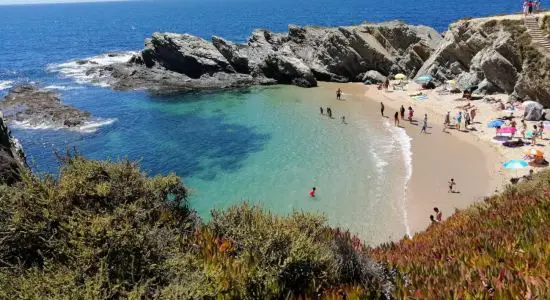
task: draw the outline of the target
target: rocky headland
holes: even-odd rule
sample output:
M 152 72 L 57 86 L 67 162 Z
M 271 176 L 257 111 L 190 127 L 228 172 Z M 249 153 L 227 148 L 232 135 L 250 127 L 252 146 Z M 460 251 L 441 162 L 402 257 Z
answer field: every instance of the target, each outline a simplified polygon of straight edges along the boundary
M 154 91 L 179 91 L 219 89 L 271 84 L 291 84 L 303 87 L 314 87 L 320 81 L 377 83 L 393 74 L 403 73 L 412 78 L 423 75 L 432 75 L 438 84 L 451 79 L 457 80 L 461 87 L 478 86 L 477 94 L 506 93 L 519 100 L 534 100 L 550 107 L 550 50 L 539 45 L 532 38 L 533 33 L 520 14 L 495 17 L 460 20 L 450 25 L 448 31 L 442 34 L 427 26 L 415 26 L 396 21 L 376 24 L 367 23 L 355 26 L 329 27 L 298 26 L 290 25 L 287 33 L 276 33 L 265 30 L 255 30 L 246 43 L 236 44 L 214 35 L 210 41 L 187 34 L 165 33 L 157 32 L 145 41 L 145 48 L 134 55 L 126 62 L 95 66 L 92 61 L 80 60 L 80 64 L 89 66 L 87 73 L 96 82 L 106 82 L 117 89 L 136 89 L 143 88 Z M 537 15 L 533 22 L 547 38 L 550 31 L 550 18 L 545 12 Z
M 63 104 L 57 94 L 51 91 L 43 90 L 36 86 L 32 85 L 20 85 L 11 89 L 0 103 L 0 111 L 2 112 L 4 120 L 10 122 L 15 121 L 28 124 L 30 126 L 36 126 L 45 125 L 55 128 L 68 128 L 80 126 L 90 119 L 91 113 L 83 111 L 69 105 Z
M 317 87 L 317 81 L 334 81 L 341 82 L 373 80 L 394 73 L 402 73 L 414 75 L 435 50 L 442 40 L 441 34 L 429 27 L 407 25 L 401 22 L 387 22 L 378 24 L 366 24 L 333 28 L 289 26 L 288 33 L 276 33 L 265 30 L 256 30 L 245 44 L 235 44 L 220 37 L 215 36 L 209 41 L 187 34 L 165 33 L 156 32 L 145 43 L 145 48 L 131 58 L 128 62 L 97 66 L 91 64 L 87 74 L 97 81 L 106 81 L 116 89 L 130 89 L 143 88 L 160 91 L 165 90 L 193 90 L 216 89 L 271 84 L 291 84 L 303 87 Z M 81 64 L 88 64 L 84 59 Z

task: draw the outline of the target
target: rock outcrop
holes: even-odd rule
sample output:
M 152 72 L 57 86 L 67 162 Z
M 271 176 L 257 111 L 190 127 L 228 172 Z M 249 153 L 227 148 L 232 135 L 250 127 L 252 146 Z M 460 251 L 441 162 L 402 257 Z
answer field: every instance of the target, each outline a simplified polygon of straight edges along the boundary
M 464 20 L 451 24 L 442 41 L 433 54 L 424 63 L 418 72 L 417 76 L 428 74 L 441 82 L 455 78 L 463 89 L 474 85 L 478 86 L 477 92 L 487 94 L 498 92 L 512 94 L 515 99 L 524 100 L 535 100 L 546 106 L 550 106 L 550 57 L 534 45 L 521 17 L 511 16 L 509 17 L 500 17 Z
M 423 26 L 411 26 L 397 21 L 378 24 L 369 24 L 332 28 L 289 26 L 289 33 L 275 33 L 265 30 L 256 30 L 245 44 L 235 44 L 214 35 L 211 42 L 186 34 L 164 33 L 154 33 L 145 43 L 145 48 L 126 63 L 116 63 L 105 66 L 91 66 L 88 74 L 102 79 L 118 89 L 146 88 L 156 90 L 188 90 L 229 88 L 261 84 L 290 84 L 306 87 L 315 87 L 318 80 L 343 82 L 363 80 L 364 74 L 368 71 L 375 71 L 384 76 L 399 72 L 414 75 L 430 56 L 440 42 L 442 37 L 433 29 Z
M 60 128 L 64 127 L 67 128 L 83 125 L 90 117 L 90 113 L 79 110 L 71 106 L 62 103 L 54 92 L 41 90 L 37 87 L 32 85 L 20 85 L 11 89 L 0 103 L 0 109 L 3 115 L 4 120 L 11 121 L 23 122 L 31 126 L 46 125 L 53 127 Z
M 10 185 L 18 181 L 20 178 L 21 171 L 26 167 L 26 162 L 24 153 L 20 144 L 17 139 L 13 138 L 7 126 L 4 121 L 3 117 L 0 117 L 0 184 L 6 184 Z

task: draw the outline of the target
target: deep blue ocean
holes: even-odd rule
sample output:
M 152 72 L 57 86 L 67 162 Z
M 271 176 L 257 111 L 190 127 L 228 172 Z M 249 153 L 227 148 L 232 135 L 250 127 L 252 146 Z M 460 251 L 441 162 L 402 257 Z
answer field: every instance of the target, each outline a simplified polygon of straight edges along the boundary
M 376 133 L 361 137 L 370 125 L 353 119 L 353 109 L 341 107 L 340 111 L 351 114 L 348 129 L 318 118 L 318 103 L 311 103 L 312 94 L 291 87 L 256 88 L 216 93 L 200 93 L 166 96 L 154 96 L 142 91 L 132 92 L 115 92 L 108 88 L 83 84 L 54 71 L 60 64 L 109 52 L 137 51 L 143 47 L 143 40 L 156 31 L 184 32 L 207 38 L 217 35 L 236 42 L 243 42 L 255 28 L 265 28 L 275 31 L 285 32 L 288 24 L 334 26 L 399 19 L 414 24 L 426 24 L 443 32 L 449 23 L 461 18 L 514 12 L 521 7 L 518 1 L 431 0 L 421 1 L 320 0 L 312 1 L 290 0 L 265 1 L 259 0 L 190 0 L 186 1 L 135 1 L 106 3 L 0 6 L 0 95 L 6 94 L 9 87 L 21 82 L 35 82 L 58 92 L 64 102 L 90 112 L 98 119 L 115 121 L 88 133 L 61 130 L 12 128 L 12 132 L 22 143 L 30 164 L 35 171 L 55 173 L 59 167 L 53 151 L 75 147 L 85 156 L 96 159 L 117 159 L 124 157 L 141 161 L 142 169 L 150 174 L 178 173 L 193 190 L 192 204 L 205 216 L 212 207 L 223 207 L 245 200 L 261 202 L 271 209 L 284 212 L 294 209 L 321 210 L 334 222 L 362 232 L 374 223 L 368 218 L 376 218 L 382 209 L 376 207 L 382 184 L 372 183 L 373 172 L 364 170 L 386 166 L 381 148 L 373 148 L 372 138 Z M 319 192 L 329 204 L 316 205 L 304 204 L 304 197 L 312 185 L 322 186 Z M 397 141 L 377 141 L 392 149 Z M 371 149 L 366 153 L 348 149 Z M 383 232 L 382 236 L 403 233 Z M 320 94 L 314 101 L 325 101 Z M 388 213 L 380 218 L 396 217 Z M 382 227 L 369 230 L 386 230 Z

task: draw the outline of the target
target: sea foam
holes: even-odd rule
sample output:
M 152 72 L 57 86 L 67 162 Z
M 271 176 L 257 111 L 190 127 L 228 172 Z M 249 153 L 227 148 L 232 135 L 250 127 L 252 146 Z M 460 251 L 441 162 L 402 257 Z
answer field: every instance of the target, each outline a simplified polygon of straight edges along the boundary
M 109 54 L 109 53 L 84 59 L 73 60 L 59 64 L 51 64 L 47 66 L 47 71 L 61 74 L 62 77 L 69 78 L 80 84 L 91 84 L 103 87 L 109 87 L 109 78 L 93 71 L 100 67 L 118 63 L 123 63 L 129 61 L 136 52 L 125 52 L 123 53 L 115 53 Z
M 13 83 L 13 81 L 7 80 L 0 80 L 0 91 L 8 89 L 12 87 Z
M 97 131 L 101 127 L 105 126 L 110 125 L 117 121 L 117 118 L 109 119 L 104 119 L 98 118 L 86 122 L 82 125 L 78 126 L 70 127 L 69 128 L 55 124 L 46 122 L 35 124 L 28 121 L 12 121 L 11 124 L 13 127 L 22 129 L 39 130 L 59 130 L 64 129 L 77 132 L 84 133 L 93 133 Z
M 401 204 L 401 208 L 403 216 L 403 221 L 405 228 L 407 236 L 411 236 L 408 218 L 407 205 L 408 185 L 410 180 L 412 176 L 413 169 L 412 168 L 412 148 L 411 139 L 406 133 L 405 129 L 393 126 L 391 124 L 388 120 L 385 120 L 384 125 L 390 132 L 394 140 L 398 144 L 402 154 L 403 160 L 405 164 L 405 178 L 403 195 Z

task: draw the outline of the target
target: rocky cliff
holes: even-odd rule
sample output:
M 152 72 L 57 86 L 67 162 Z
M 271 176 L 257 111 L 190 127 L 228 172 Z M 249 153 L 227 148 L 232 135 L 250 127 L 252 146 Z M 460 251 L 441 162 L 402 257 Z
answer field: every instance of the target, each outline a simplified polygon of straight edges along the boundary
M 478 93 L 493 93 L 498 92 L 507 93 L 520 100 L 537 100 L 546 106 L 550 106 L 550 56 L 545 49 L 539 47 L 533 42 L 521 16 L 509 16 L 464 20 L 451 24 L 442 41 L 430 58 L 426 60 L 417 75 L 431 74 L 438 81 L 456 79 L 462 88 L 474 85 L 479 86 Z
M 245 44 L 235 44 L 220 37 L 214 37 L 209 41 L 187 34 L 163 33 L 154 33 L 145 43 L 145 48 L 128 62 L 96 67 L 89 70 L 88 74 L 100 78 L 109 78 L 109 83 L 120 89 L 130 89 L 137 88 L 187 90 L 228 88 L 260 84 L 292 84 L 304 87 L 316 86 L 318 80 L 327 81 L 362 81 L 365 73 L 375 71 L 383 75 L 401 72 L 410 75 L 414 75 L 440 43 L 442 37 L 434 29 L 424 26 L 413 26 L 398 22 L 383 23 L 331 28 L 290 26 L 288 33 L 275 33 L 265 30 L 256 30 Z
M 22 148 L 17 139 L 13 138 L 4 120 L 2 115 L 0 118 L 0 184 L 6 184 L 10 185 L 16 182 L 20 177 L 20 173 L 23 168 L 26 168 L 26 163 L 25 156 L 22 150 Z

